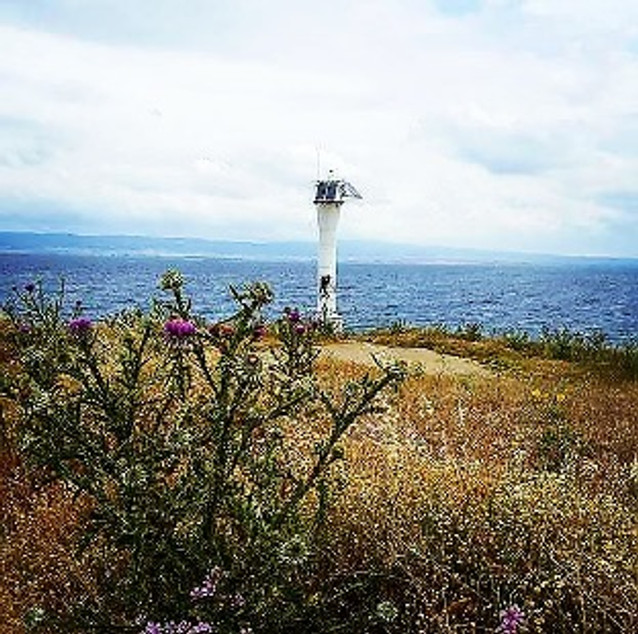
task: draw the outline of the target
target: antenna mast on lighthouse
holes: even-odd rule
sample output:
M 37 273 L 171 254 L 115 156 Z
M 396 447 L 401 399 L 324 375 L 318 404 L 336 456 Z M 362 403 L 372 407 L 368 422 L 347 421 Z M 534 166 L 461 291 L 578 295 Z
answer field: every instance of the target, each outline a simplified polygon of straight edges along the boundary
M 324 326 L 329 326 L 338 331 L 342 329 L 342 320 L 337 310 L 336 230 L 340 216 L 341 205 L 349 198 L 362 198 L 358 191 L 348 182 L 338 179 L 331 169 L 326 180 L 317 180 L 314 201 L 317 212 L 317 219 L 319 231 L 317 286 L 318 291 L 317 308 L 318 317 Z

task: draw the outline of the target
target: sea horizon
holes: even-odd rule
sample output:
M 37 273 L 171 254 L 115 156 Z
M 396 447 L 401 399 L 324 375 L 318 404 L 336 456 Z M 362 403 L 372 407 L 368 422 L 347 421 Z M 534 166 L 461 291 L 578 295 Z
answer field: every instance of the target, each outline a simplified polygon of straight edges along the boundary
M 458 328 L 468 324 L 480 324 L 485 334 L 525 332 L 536 338 L 545 329 L 564 329 L 585 334 L 603 331 L 614 342 L 636 341 L 638 333 L 638 260 L 613 258 L 562 258 L 540 258 L 530 262 L 512 260 L 440 261 L 436 262 L 340 260 L 338 267 L 338 306 L 347 331 L 359 332 L 399 325 L 421 327 L 435 325 Z M 40 279 L 47 290 L 54 291 L 64 277 L 69 302 L 81 301 L 90 318 L 101 318 L 132 307 L 149 308 L 152 297 L 159 297 L 158 281 L 164 270 L 178 268 L 184 275 L 196 310 L 208 319 L 224 319 L 232 313 L 233 307 L 228 288 L 255 281 L 266 281 L 273 289 L 276 297 L 266 316 L 273 319 L 287 306 L 295 306 L 311 316 L 316 310 L 316 263 L 312 254 L 308 258 L 282 257 L 275 259 L 209 254 L 198 255 L 167 253 L 162 255 L 140 252 L 75 252 L 71 249 L 13 250 L 4 248 L 0 238 L 0 301 L 5 302 L 14 286 L 21 287 Z

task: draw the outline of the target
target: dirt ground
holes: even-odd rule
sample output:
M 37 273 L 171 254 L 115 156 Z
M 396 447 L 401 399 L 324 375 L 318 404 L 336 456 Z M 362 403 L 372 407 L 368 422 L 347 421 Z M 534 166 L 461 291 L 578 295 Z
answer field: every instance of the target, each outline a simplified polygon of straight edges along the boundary
M 365 342 L 347 342 L 329 344 L 322 347 L 321 356 L 342 361 L 348 361 L 365 365 L 374 365 L 373 355 L 381 361 L 406 361 L 411 369 L 418 367 L 420 371 L 430 374 L 478 375 L 487 376 L 491 374 L 486 368 L 474 361 L 449 355 L 441 354 L 422 348 L 396 348 Z

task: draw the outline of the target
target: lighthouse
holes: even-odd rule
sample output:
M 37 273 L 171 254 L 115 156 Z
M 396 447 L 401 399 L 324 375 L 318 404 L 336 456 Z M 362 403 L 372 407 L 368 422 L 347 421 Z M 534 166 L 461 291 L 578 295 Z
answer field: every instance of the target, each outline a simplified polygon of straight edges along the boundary
M 316 208 L 319 234 L 317 281 L 317 309 L 318 317 L 322 324 L 333 328 L 338 331 L 342 329 L 342 320 L 337 310 L 337 300 L 336 233 L 342 205 L 348 198 L 361 198 L 361 196 L 351 184 L 335 177 L 334 172 L 330 171 L 326 180 L 317 180 L 314 202 Z

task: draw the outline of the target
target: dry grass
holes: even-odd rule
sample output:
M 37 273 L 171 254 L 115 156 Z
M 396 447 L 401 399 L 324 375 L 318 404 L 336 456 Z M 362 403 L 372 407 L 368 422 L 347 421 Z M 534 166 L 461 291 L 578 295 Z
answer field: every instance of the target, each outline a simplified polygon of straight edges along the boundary
M 429 625 L 422 631 L 473 631 L 473 624 L 494 615 L 507 603 L 523 605 L 533 631 L 565 631 L 567 621 L 577 631 L 623 631 L 638 624 L 638 567 L 636 463 L 638 452 L 638 383 L 615 384 L 589 375 L 563 363 L 539 361 L 525 373 L 518 371 L 490 377 L 411 376 L 383 414 L 365 422 L 351 436 L 346 448 L 348 484 L 333 514 L 330 535 L 338 575 L 374 567 L 402 579 L 401 597 L 415 614 L 425 613 Z M 334 380 L 344 381 L 361 370 L 352 365 L 326 366 L 322 370 Z
M 0 521 L 2 528 L 0 535 L 0 610 L 3 634 L 19 634 L 25 631 L 23 620 L 39 608 L 55 611 L 63 607 L 72 597 L 92 591 L 90 577 L 74 555 L 74 546 L 82 516 L 86 511 L 86 505 L 75 499 L 59 484 L 34 483 L 26 475 L 18 459 L 6 453 L 0 456 Z
M 613 383 L 566 363 L 528 360 L 524 367 L 490 377 L 410 376 L 397 394 L 387 396 L 382 413 L 367 416 L 350 434 L 344 446 L 346 459 L 338 468 L 345 484 L 326 525 L 321 574 L 337 582 L 379 575 L 378 594 L 397 605 L 409 631 L 479 631 L 473 623 L 493 621 L 496 628 L 499 609 L 516 602 L 525 610 L 531 631 L 566 631 L 571 620 L 574 632 L 625 631 L 638 626 L 638 545 L 636 529 L 638 502 L 638 382 Z M 73 535 L 85 509 L 58 485 L 35 484 L 27 479 L 15 454 L 7 451 L 0 459 L 0 612 L 3 616 L 2 632 L 22 634 L 22 617 L 32 607 L 54 608 L 73 594 L 92 591 L 72 553 Z M 355 364 L 322 360 L 317 368 L 324 385 L 338 387 L 369 369 Z M 290 429 L 300 461 L 313 440 L 312 429 L 297 422 Z

